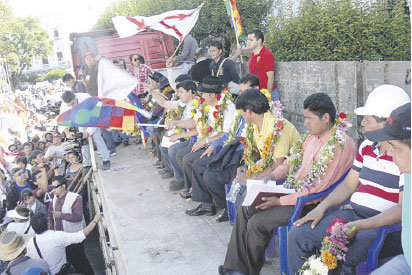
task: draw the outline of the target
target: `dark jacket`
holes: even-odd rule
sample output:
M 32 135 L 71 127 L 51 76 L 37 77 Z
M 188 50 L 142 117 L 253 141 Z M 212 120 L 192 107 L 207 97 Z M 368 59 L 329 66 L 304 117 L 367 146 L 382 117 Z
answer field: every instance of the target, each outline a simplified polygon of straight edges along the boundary
M 197 63 L 191 67 L 188 74 L 191 76 L 194 81 L 199 83 L 203 83 L 203 78 L 206 76 L 211 76 L 210 64 L 212 60 L 212 59 L 207 58 L 209 59 L 206 59 Z
M 16 184 L 17 183 L 13 182 L 9 189 L 9 190 L 6 197 L 7 207 L 8 210 L 14 210 L 17 205 L 17 203 L 20 199 L 20 195 L 16 186 Z M 32 190 L 35 190 L 37 187 L 33 182 L 29 181 L 28 182 Z
M 218 182 L 225 184 L 231 183 L 236 176 L 237 168 L 243 165 L 242 156 L 243 158 L 243 150 L 235 150 L 239 147 L 240 142 L 238 138 L 236 138 L 225 146 L 222 149 L 216 156 L 208 165 L 209 169 L 213 170 L 218 172 Z

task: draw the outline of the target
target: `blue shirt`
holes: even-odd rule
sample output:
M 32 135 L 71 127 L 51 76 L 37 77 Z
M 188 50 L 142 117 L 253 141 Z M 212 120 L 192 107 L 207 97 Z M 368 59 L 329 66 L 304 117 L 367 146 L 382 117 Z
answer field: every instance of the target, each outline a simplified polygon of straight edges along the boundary
M 25 183 L 27 184 L 23 187 L 21 187 L 16 184 L 16 187 L 19 194 L 19 201 L 23 201 L 22 197 L 21 193 L 22 195 L 23 190 L 28 189 L 31 191 L 33 191 L 33 190 L 28 182 Z
M 402 246 L 405 258 L 409 266 L 411 266 L 411 173 L 404 173 L 403 176 L 404 183 L 403 187 L 403 191 L 402 216 L 402 232 L 401 234 Z M 401 191 L 403 186 L 400 186 Z

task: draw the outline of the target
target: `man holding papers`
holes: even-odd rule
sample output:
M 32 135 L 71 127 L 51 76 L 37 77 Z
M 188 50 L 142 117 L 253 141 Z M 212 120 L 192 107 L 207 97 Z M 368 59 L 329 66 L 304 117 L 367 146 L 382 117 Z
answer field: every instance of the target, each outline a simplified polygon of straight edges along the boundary
M 274 228 L 287 225 L 289 216 L 292 211 L 298 197 L 310 193 L 319 192 L 326 189 L 341 177 L 351 166 L 355 151 L 355 145 L 352 139 L 346 135 L 348 124 L 345 114 L 341 114 L 335 124 L 336 111 L 335 107 L 329 96 L 323 93 L 319 93 L 309 96 L 304 102 L 305 125 L 308 131 L 291 149 L 291 155 L 284 164 L 278 166 L 272 174 L 274 180 L 286 178 L 285 188 L 294 189 L 298 192 L 280 197 L 263 198 L 264 202 L 256 207 L 248 206 L 242 206 L 238 210 L 226 256 L 224 265 L 219 267 L 219 274 L 259 274 L 265 260 L 265 251 L 273 235 Z M 263 168 L 258 163 L 246 172 L 252 173 Z M 271 142 L 265 140 L 264 146 Z

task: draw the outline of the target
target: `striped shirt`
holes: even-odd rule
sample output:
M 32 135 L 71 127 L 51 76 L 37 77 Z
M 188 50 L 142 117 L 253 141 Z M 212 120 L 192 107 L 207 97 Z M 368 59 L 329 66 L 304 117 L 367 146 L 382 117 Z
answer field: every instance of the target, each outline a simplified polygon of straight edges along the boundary
M 360 146 L 352 168 L 353 169 L 359 172 L 359 180 L 360 184 L 357 191 L 351 196 L 350 202 L 354 210 L 360 217 L 367 218 L 378 214 L 398 204 L 400 188 L 399 187 L 399 180 L 400 172 L 398 167 L 393 161 L 391 156 L 379 153 L 379 145 L 368 140 L 364 140 Z
M 136 88 L 133 91 L 133 92 L 137 97 L 137 95 L 145 93 L 145 89 L 143 85 L 143 83 L 148 83 L 149 77 L 149 75 L 153 75 L 154 71 L 152 68 L 145 64 L 141 64 L 140 63 L 138 72 L 136 73 L 133 68 L 129 69 L 128 72 L 129 73 L 134 76 L 135 76 L 139 79 L 139 83 L 138 83 Z

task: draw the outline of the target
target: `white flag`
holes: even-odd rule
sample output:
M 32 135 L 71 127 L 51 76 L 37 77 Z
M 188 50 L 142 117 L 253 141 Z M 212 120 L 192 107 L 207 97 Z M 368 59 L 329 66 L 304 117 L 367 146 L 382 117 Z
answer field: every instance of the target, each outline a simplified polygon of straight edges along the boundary
M 190 10 L 175 10 L 152 16 L 151 17 L 139 16 L 130 17 L 126 16 L 118 16 L 111 18 L 118 33 L 121 38 L 127 37 L 148 29 L 157 30 L 175 37 L 182 43 L 184 37 L 189 33 L 197 21 L 199 16 L 199 12 L 202 5 L 197 8 Z
M 98 96 L 101 97 L 110 98 L 119 100 L 123 100 L 132 92 L 139 82 L 139 81 L 136 77 L 132 76 L 125 71 L 121 69 L 105 58 L 101 58 L 99 62 L 98 69 Z

